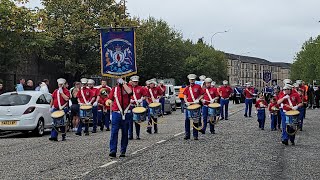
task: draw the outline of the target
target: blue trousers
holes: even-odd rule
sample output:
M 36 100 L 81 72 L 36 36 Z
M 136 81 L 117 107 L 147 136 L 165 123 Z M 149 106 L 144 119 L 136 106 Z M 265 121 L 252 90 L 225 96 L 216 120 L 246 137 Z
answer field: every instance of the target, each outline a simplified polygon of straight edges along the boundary
M 105 127 L 109 129 L 110 127 L 110 110 L 106 111 L 108 112 L 98 111 L 98 115 L 97 118 L 98 120 L 98 124 L 101 124 L 101 128 L 103 125 L 104 124 Z M 101 123 L 103 122 L 103 124 Z
M 299 115 L 300 123 L 300 129 L 302 129 L 303 125 L 304 116 L 305 110 L 305 108 L 304 107 L 299 107 L 299 109 L 298 109 L 300 113 Z
M 266 116 L 265 113 L 265 109 L 258 109 L 257 111 L 257 115 L 259 124 L 259 128 L 264 128 Z
M 85 125 L 83 121 L 82 123 L 82 118 L 85 117 L 86 117 L 86 112 L 80 109 L 80 114 L 79 112 L 80 116 L 80 121 L 78 126 L 77 133 L 81 133 L 82 131 L 83 125 L 85 128 L 84 133 L 85 131 L 85 133 L 89 131 L 89 124 L 87 124 Z
M 161 103 L 162 109 L 162 113 L 164 113 L 165 97 L 161 97 L 163 98 L 160 98 L 159 102 Z
M 97 121 L 98 117 L 97 119 L 98 110 L 97 106 L 93 106 L 92 108 L 93 118 L 93 131 L 96 131 L 97 127 L 98 119 Z
M 188 115 L 189 113 L 187 109 L 185 111 L 185 136 L 188 138 L 190 138 L 190 120 L 188 116 L 190 115 Z M 197 131 L 194 127 L 193 130 L 193 135 L 194 137 L 198 137 L 198 129 Z M 193 123 L 195 127 L 198 127 L 199 123 Z
M 271 128 L 272 130 L 277 128 L 278 115 L 272 114 L 271 115 Z
M 121 148 L 120 152 L 122 153 L 126 153 L 128 142 L 128 135 L 129 121 L 132 115 L 130 114 L 132 113 L 127 113 L 125 116 L 125 120 L 122 119 L 122 115 L 120 113 L 116 112 L 112 112 L 112 125 L 111 129 L 110 148 L 110 152 L 112 153 L 116 153 L 117 151 L 118 137 L 119 129 L 121 129 L 122 136 L 121 137 Z
M 294 142 L 295 136 L 296 135 L 291 136 L 287 133 L 287 122 L 286 124 L 287 118 L 285 114 L 281 108 L 280 110 L 281 114 L 282 126 L 282 141 L 288 141 L 290 138 L 290 141 Z M 290 129 L 290 128 L 288 129 L 289 131 Z M 290 119 L 289 120 L 290 122 Z
M 226 118 L 227 120 L 228 116 L 228 111 L 229 99 L 222 99 L 220 100 L 221 110 L 221 118 Z
M 52 128 L 51 131 L 51 138 L 57 138 L 58 137 L 58 133 L 56 129 L 54 128 Z M 62 132 L 62 136 L 64 139 L 66 135 L 65 132 L 65 126 L 61 126 L 60 128 L 61 134 Z M 64 109 L 65 114 L 67 114 L 68 110 L 69 109 L 65 108 Z M 54 108 L 52 112 L 52 113 L 56 111 L 57 111 L 59 110 Z
M 248 111 L 249 111 L 249 116 L 251 116 L 252 108 L 253 100 L 251 99 L 245 99 L 245 116 L 247 116 L 248 115 Z
M 185 105 L 184 99 L 182 98 L 180 98 L 181 102 L 181 113 L 184 113 Z
M 133 114 L 132 114 L 129 121 L 129 138 L 133 138 L 133 124 L 135 125 L 136 135 L 138 137 L 140 137 L 140 131 L 141 127 L 140 129 L 140 124 L 134 122 L 133 119 Z
M 202 111 L 203 121 L 204 125 L 202 130 L 205 131 L 206 131 L 208 120 L 208 108 L 209 110 L 208 106 L 204 106 L 202 107 Z M 215 131 L 214 129 L 214 125 L 211 124 L 209 120 L 210 128 L 210 132 L 214 132 Z M 216 120 L 216 116 L 212 117 L 215 119 L 213 120 Z

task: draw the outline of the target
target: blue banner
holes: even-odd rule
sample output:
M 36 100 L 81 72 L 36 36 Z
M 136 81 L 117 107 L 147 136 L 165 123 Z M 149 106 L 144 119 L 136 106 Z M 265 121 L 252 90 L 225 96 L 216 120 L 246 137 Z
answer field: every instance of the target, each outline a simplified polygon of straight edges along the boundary
M 114 30 L 114 29 L 101 30 L 100 34 L 101 52 L 101 70 L 102 76 L 117 77 L 121 77 L 130 76 L 137 73 L 136 59 L 135 46 L 135 32 L 133 28 L 131 30 L 127 31 L 119 29 Z
M 265 83 L 269 83 L 271 81 L 272 77 L 271 71 L 264 71 L 263 74 L 263 80 Z

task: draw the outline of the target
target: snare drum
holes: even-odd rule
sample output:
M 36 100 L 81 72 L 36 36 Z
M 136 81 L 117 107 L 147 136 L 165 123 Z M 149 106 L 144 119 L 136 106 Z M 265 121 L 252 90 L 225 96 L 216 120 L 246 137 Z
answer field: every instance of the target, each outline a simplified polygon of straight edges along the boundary
M 53 120 L 53 124 L 55 127 L 59 127 L 67 125 L 65 123 L 65 112 L 62 110 L 58 110 L 60 111 L 56 111 L 51 114 L 51 116 Z
M 80 108 L 80 117 L 83 118 L 91 118 L 92 116 L 92 106 L 90 105 L 81 105 Z
M 208 107 L 208 112 L 209 116 L 219 116 L 220 114 L 220 109 L 221 105 L 218 103 L 211 103 L 213 104 L 209 104 Z
M 200 108 L 202 107 L 198 104 L 194 104 L 187 107 L 188 118 L 192 119 L 195 122 L 193 123 L 198 123 L 199 121 L 200 116 L 201 118 L 201 113 Z
M 146 121 L 146 115 L 147 109 L 143 107 L 135 107 L 135 109 L 134 107 L 132 111 L 133 113 L 133 121 L 136 122 L 140 122 L 138 123 Z
M 238 94 L 237 92 L 236 97 L 237 98 L 241 98 L 241 94 Z
M 149 112 L 151 116 L 160 116 L 162 114 L 161 109 L 161 103 L 153 103 L 149 104 L 149 110 L 150 110 Z
M 297 125 L 299 124 L 299 116 L 300 112 L 296 110 L 293 110 L 285 112 L 286 118 L 286 124 Z

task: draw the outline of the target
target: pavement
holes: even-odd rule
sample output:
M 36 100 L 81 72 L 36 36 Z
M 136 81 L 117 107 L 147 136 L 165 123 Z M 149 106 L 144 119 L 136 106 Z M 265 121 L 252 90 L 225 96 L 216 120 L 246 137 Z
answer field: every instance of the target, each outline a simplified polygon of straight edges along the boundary
M 184 116 L 180 113 L 179 109 L 171 115 L 166 115 L 159 127 L 159 133 L 150 135 L 145 132 L 145 128 L 142 129 L 141 140 L 130 140 L 126 158 L 108 158 L 110 132 L 100 132 L 80 137 L 68 132 L 67 141 L 52 142 L 48 140 L 49 134 L 42 137 L 26 137 L 19 135 L 0 137 L 0 179 L 320 179 L 320 156 L 319 145 L 320 131 L 319 133 L 320 123 L 318 117 L 318 110 L 308 110 L 305 122 L 304 131 L 298 133 L 295 146 L 285 146 L 281 144 L 279 131 L 270 131 L 270 120 L 267 118 L 265 131 L 259 130 L 256 118 L 243 118 L 243 104 L 239 105 L 231 105 L 230 109 L 231 115 L 228 121 L 220 121 L 216 128 L 216 135 L 209 134 L 199 135 L 199 141 L 191 140 L 184 140 Z

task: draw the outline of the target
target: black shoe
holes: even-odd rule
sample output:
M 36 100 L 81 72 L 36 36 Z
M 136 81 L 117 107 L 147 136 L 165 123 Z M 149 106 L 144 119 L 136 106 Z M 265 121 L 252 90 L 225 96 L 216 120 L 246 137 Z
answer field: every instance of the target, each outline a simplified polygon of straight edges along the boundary
M 82 134 L 80 133 L 74 133 L 77 134 L 75 135 L 82 136 Z
M 252 118 L 251 114 L 249 117 Z
M 116 158 L 116 153 L 112 152 L 108 155 L 111 157 Z
M 140 140 L 140 137 L 138 137 L 135 139 Z
M 100 127 L 100 131 L 103 131 L 105 129 L 102 127 Z
M 264 130 L 264 128 L 261 128 L 261 130 Z
M 107 128 L 106 131 L 110 131 L 110 128 Z
M 92 133 L 97 133 L 97 131 L 95 130 L 93 130 Z
M 186 137 L 185 135 L 184 140 L 186 140 L 190 139 L 190 137 Z
M 66 141 L 66 137 L 62 137 L 62 141 Z
M 147 129 L 147 131 L 146 132 L 150 134 L 152 134 L 152 133 L 151 129 Z
M 295 143 L 294 141 L 293 141 L 291 141 L 291 145 L 293 145 L 294 147 Z
M 199 140 L 198 137 L 194 137 L 194 140 Z
M 198 131 L 201 132 L 203 134 L 205 134 L 205 131 L 203 130 Z
M 89 132 L 85 132 L 85 136 L 89 136 Z
M 228 120 L 228 118 L 227 118 L 224 120 Z
M 156 134 L 159 132 L 157 130 L 153 132 Z
M 245 113 L 244 117 L 248 117 Z
M 223 116 L 220 120 L 224 120 Z
M 50 137 L 49 140 L 52 141 L 59 141 L 57 140 L 59 139 L 55 138 Z
M 215 131 L 211 131 L 211 134 L 215 134 Z
M 118 157 L 126 157 L 125 153 L 120 153 L 122 154 Z
M 281 142 L 283 143 L 281 144 L 288 145 L 288 141 L 286 140 L 285 140 Z
M 133 140 L 133 137 L 130 137 L 127 139 L 132 140 Z

